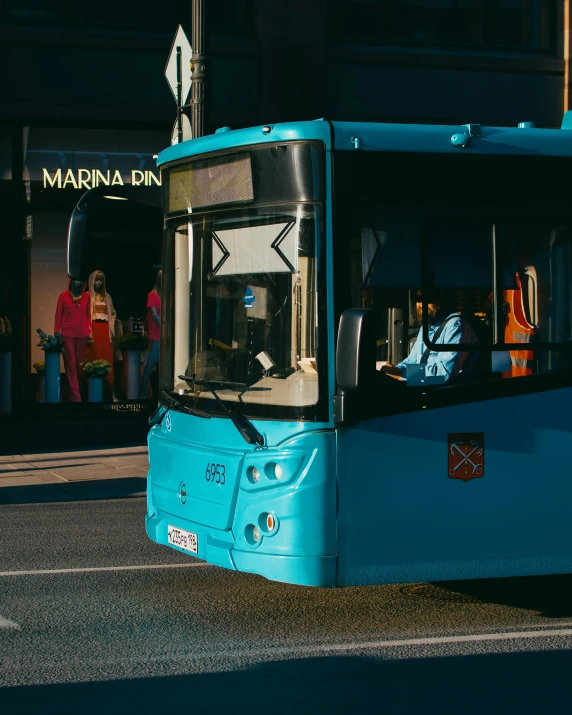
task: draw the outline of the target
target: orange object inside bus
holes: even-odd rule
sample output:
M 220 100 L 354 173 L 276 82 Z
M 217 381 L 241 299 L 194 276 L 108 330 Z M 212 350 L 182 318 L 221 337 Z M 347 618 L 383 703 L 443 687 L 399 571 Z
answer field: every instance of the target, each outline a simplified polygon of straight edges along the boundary
M 507 312 L 504 338 L 506 343 L 520 343 L 527 344 L 532 341 L 535 331 L 535 326 L 531 324 L 527 318 L 524 303 L 522 286 L 519 273 L 516 273 L 516 281 L 518 288 L 514 290 L 507 290 L 503 292 Z M 510 350 L 511 367 L 510 371 L 502 373 L 503 377 L 525 376 L 533 374 L 533 364 L 534 354 L 532 349 Z

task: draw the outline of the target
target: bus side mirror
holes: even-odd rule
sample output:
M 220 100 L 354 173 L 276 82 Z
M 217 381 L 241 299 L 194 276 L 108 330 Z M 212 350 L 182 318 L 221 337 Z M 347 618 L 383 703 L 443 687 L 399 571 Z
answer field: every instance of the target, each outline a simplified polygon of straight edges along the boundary
M 343 312 L 340 319 L 336 352 L 336 378 L 339 393 L 343 395 L 345 393 L 368 392 L 376 383 L 376 347 L 374 317 L 374 312 L 370 310 L 351 309 Z
M 82 195 L 71 216 L 68 233 L 67 260 L 69 278 L 85 281 L 93 268 L 94 247 L 93 236 L 103 220 L 117 228 L 119 222 L 129 222 L 130 212 L 146 211 L 145 215 L 154 221 L 158 215 L 158 224 L 162 219 L 162 207 L 161 187 L 119 186 L 110 187 L 105 185 L 92 188 Z

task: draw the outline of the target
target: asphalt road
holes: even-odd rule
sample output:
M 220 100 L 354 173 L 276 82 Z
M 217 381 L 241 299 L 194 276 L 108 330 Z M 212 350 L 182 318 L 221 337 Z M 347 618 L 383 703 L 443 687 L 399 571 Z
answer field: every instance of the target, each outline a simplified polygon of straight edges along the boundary
M 569 713 L 572 709 L 572 577 L 563 577 L 386 586 L 332 590 L 294 587 L 205 565 L 148 541 L 143 528 L 144 502 L 142 498 L 101 501 L 0 506 L 0 713 L 15 713 L 287 713 L 480 713 Z

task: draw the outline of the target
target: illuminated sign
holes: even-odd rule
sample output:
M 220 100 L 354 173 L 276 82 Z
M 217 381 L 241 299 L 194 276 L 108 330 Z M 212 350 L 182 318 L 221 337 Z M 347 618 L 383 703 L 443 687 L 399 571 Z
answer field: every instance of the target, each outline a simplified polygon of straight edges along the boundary
M 44 188 L 55 188 L 59 189 L 70 188 L 88 190 L 98 186 L 122 186 L 126 184 L 146 186 L 161 185 L 161 177 L 148 170 L 132 170 L 126 178 L 119 170 L 113 170 L 102 171 L 95 169 L 80 168 L 75 171 L 68 169 L 64 174 L 60 168 L 53 172 L 49 172 L 45 167 L 42 171 Z

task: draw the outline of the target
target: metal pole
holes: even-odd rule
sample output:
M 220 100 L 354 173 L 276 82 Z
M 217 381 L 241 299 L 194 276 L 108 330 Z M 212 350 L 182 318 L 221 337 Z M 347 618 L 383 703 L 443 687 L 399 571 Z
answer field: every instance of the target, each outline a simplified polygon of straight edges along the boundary
M 176 46 L 176 72 L 177 80 L 176 84 L 177 96 L 177 131 L 178 143 L 183 142 L 182 119 L 182 57 L 181 46 Z
M 205 49 L 205 0 L 192 0 L 192 40 L 191 44 L 193 49 L 192 62 L 191 109 L 191 119 L 192 137 L 197 138 L 204 135 L 205 127 L 205 78 L 207 70 L 206 57 L 203 53 Z

